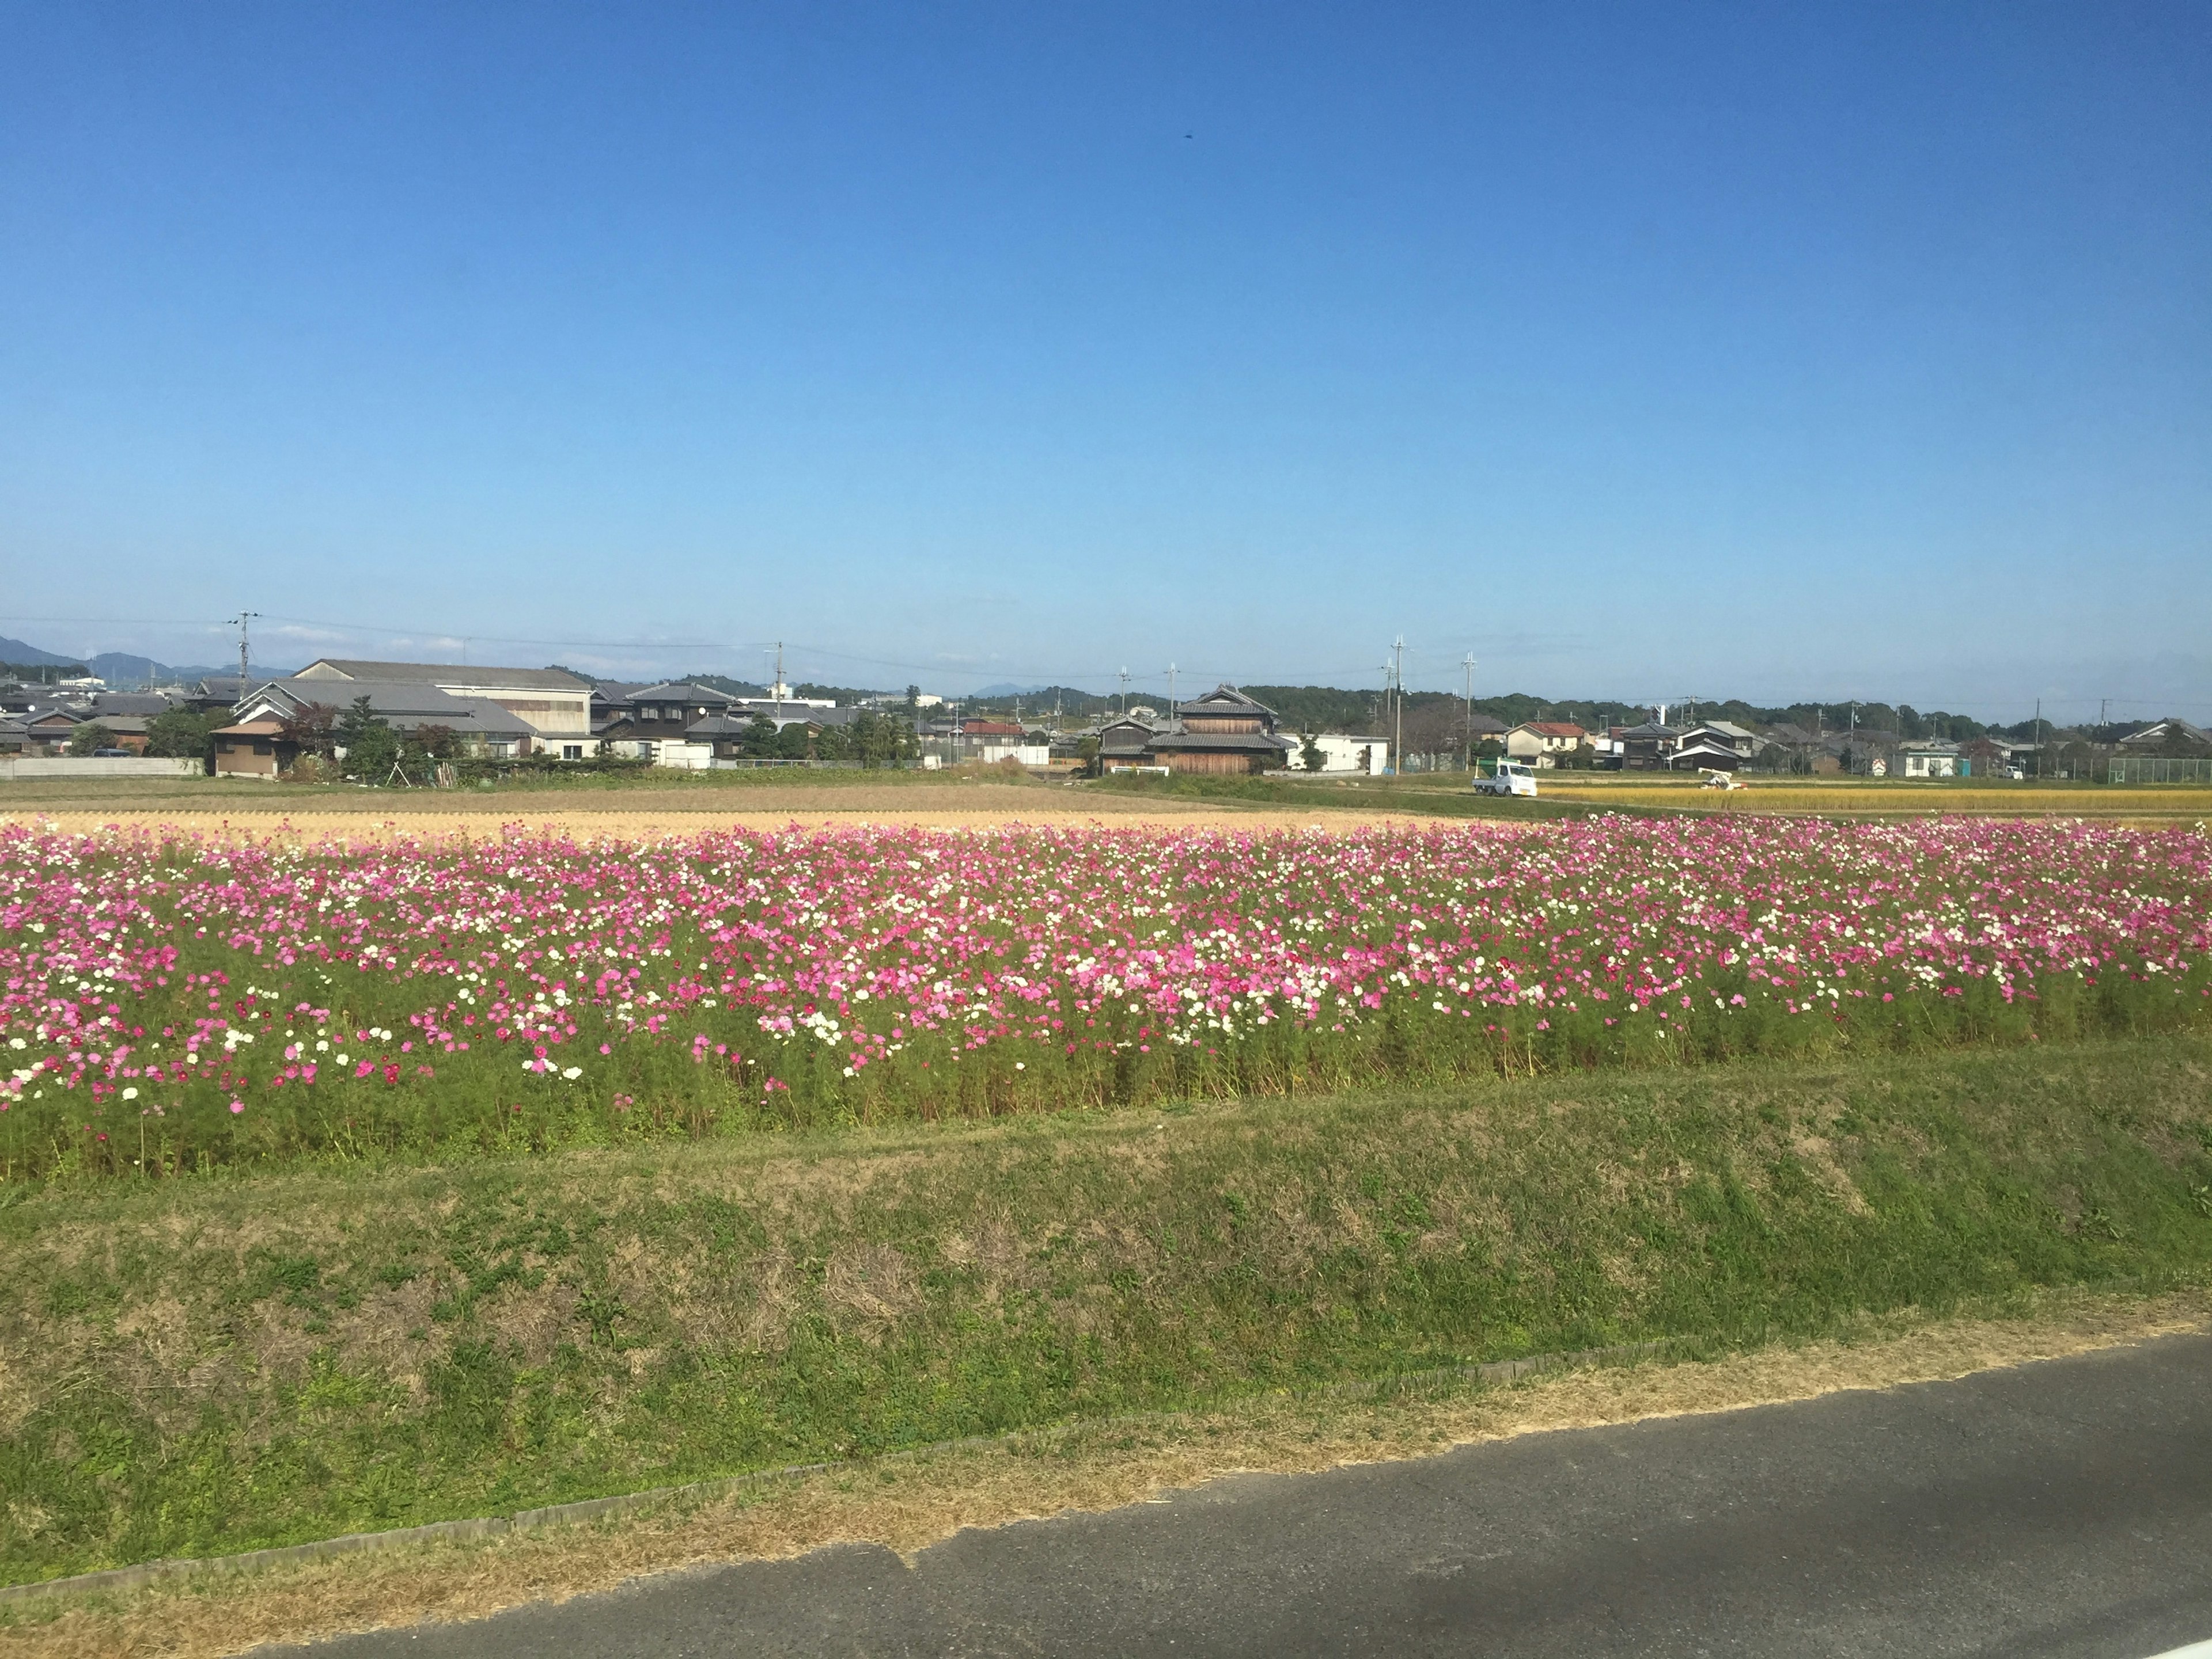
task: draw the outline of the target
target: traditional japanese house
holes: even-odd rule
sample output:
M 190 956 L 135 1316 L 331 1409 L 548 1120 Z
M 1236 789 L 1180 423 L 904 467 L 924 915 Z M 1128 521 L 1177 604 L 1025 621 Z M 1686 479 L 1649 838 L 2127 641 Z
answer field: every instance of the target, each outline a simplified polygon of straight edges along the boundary
M 1245 775 L 1284 768 L 1297 745 L 1278 733 L 1276 712 L 1224 683 L 1200 697 L 1176 705 L 1170 718 L 1130 716 L 1107 723 L 1100 731 L 1100 763 L 1104 770 L 1155 766 L 1182 773 Z

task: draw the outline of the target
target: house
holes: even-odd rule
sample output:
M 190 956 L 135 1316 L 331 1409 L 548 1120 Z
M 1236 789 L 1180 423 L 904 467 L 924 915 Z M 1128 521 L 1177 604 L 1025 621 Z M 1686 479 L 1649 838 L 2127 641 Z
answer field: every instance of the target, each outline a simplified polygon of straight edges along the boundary
M 2119 740 L 2116 747 L 2121 752 L 2130 755 L 2150 754 L 2212 754 L 2212 736 L 2190 722 L 2176 717 L 2169 717 Z
M 20 716 L 24 732 L 23 752 L 27 755 L 54 755 L 64 750 L 83 717 L 72 709 L 58 707 L 42 707 Z
M 1764 741 L 1747 729 L 1727 721 L 1714 720 L 1692 727 L 1680 735 L 1666 763 L 1672 767 L 1734 771 L 1754 759 Z
M 1529 721 L 1511 727 L 1504 738 L 1507 756 L 1542 768 L 1555 765 L 1559 757 L 1573 751 L 1586 744 L 1590 735 L 1585 729 L 1571 722 Z
M 1390 749 L 1388 738 L 1346 734 L 1297 734 L 1285 763 L 1293 775 L 1308 775 L 1304 750 L 1309 743 L 1319 750 L 1323 759 L 1319 775 L 1380 775 L 1390 770 Z
M 1895 775 L 1908 778 L 1948 778 L 1970 775 L 1971 762 L 1963 757 L 1959 744 L 1942 739 L 1916 739 L 1901 742 L 1897 745 Z
M 647 759 L 657 759 L 656 745 L 689 741 L 691 728 L 702 722 L 724 720 L 737 700 L 728 694 L 689 683 L 661 683 L 648 684 L 594 687 L 591 699 L 592 738 L 610 745 L 610 752 Z
M 1150 751 L 1173 772 L 1245 775 L 1281 768 L 1295 745 L 1277 733 L 1276 712 L 1224 682 L 1197 699 L 1175 705 L 1172 719 L 1156 732 Z
M 524 752 L 545 752 L 564 759 L 582 759 L 590 752 L 592 735 L 590 683 L 566 671 L 329 659 L 319 659 L 290 678 L 303 682 L 331 683 L 331 695 L 319 699 L 342 708 L 362 693 L 346 688 L 347 684 L 428 686 L 467 703 L 491 703 L 521 721 L 526 730 Z
M 253 720 L 236 722 L 214 732 L 214 770 L 218 776 L 258 777 L 273 781 L 296 759 L 297 745 L 283 740 L 284 720 L 265 714 Z
M 1101 768 L 1109 771 L 1159 767 L 1177 773 L 1245 775 L 1281 769 L 1291 763 L 1299 745 L 1278 733 L 1276 712 L 1224 683 L 1199 698 L 1176 704 L 1169 718 L 1137 712 L 1103 725 L 1099 732 Z
M 1664 769 L 1670 766 L 1683 733 L 1680 729 L 1652 719 L 1631 726 L 1613 727 L 1608 735 L 1617 742 L 1622 765 L 1628 769 L 1648 770 Z
M 1151 744 L 1158 732 L 1158 717 L 1132 714 L 1103 722 L 1098 730 L 1098 763 L 1101 771 L 1110 772 L 1159 768 L 1164 764 L 1151 753 Z
M 429 727 L 447 730 L 464 747 L 489 757 L 507 758 L 535 752 L 540 740 L 538 731 L 524 718 L 489 699 L 457 696 L 422 681 L 381 682 L 357 679 L 338 681 L 295 677 L 269 681 L 252 690 L 236 707 L 237 720 L 228 730 L 247 742 L 261 740 L 258 731 L 239 731 L 272 720 L 280 727 L 318 705 L 341 714 L 357 700 L 367 697 L 371 713 L 404 736 L 413 736 Z M 289 768 L 295 751 L 289 745 L 270 750 L 280 770 Z M 217 744 L 217 770 L 222 770 L 222 745 Z M 259 749 L 233 751 L 259 757 Z

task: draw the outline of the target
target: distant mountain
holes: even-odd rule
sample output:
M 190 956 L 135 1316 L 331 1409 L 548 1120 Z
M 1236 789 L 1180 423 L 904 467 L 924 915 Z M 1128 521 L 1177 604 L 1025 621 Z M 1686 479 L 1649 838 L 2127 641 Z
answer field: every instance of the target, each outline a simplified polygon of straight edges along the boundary
M 94 674 L 113 685 L 139 683 L 154 684 L 190 684 L 203 679 L 234 682 L 239 670 L 235 661 L 214 665 L 167 665 L 146 656 L 110 651 L 91 658 L 87 665 Z M 248 678 L 256 681 L 280 677 L 290 671 L 254 662 L 249 665 Z
M 997 698 L 1034 696 L 1049 689 L 1041 684 L 1017 684 L 1011 683 L 1002 683 L 983 688 L 972 694 L 975 698 Z
M 0 635 L 0 661 L 27 667 L 82 665 L 95 676 L 114 685 L 150 683 L 189 684 L 203 678 L 234 679 L 238 671 L 234 661 L 213 665 L 169 665 L 143 655 L 118 652 L 105 652 L 88 658 L 57 654 L 18 640 Z M 249 678 L 258 679 L 276 678 L 292 671 L 258 663 L 250 665 Z
M 83 660 L 77 657 L 52 653 L 18 640 L 0 635 L 0 661 L 31 665 L 66 666 Z

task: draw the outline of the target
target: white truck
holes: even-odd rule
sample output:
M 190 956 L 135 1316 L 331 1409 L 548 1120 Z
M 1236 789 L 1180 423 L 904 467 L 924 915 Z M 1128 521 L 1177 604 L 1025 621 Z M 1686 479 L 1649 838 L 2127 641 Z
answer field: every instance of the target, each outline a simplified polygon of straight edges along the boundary
M 1498 796 L 1536 797 L 1537 788 L 1534 769 L 1524 763 L 1502 760 L 1497 763 L 1493 775 L 1475 779 L 1472 787 L 1476 793 Z

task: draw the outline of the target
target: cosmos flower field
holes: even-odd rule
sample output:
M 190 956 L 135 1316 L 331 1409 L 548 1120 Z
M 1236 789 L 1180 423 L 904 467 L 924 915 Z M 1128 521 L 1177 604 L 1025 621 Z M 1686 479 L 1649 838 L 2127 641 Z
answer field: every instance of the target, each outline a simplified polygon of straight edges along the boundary
M 1036 827 L 730 831 L 619 844 L 512 828 L 496 839 L 300 845 L 154 833 L 0 831 L 0 1179 L 162 1176 L 251 1163 L 551 1150 L 641 1139 L 1443 1081 L 1478 1074 L 2051 1039 L 2212 1024 L 2212 842 L 2200 830 L 2142 831 L 2074 823 L 1949 820 L 1899 824 L 1598 817 L 1575 823 L 1323 832 Z

